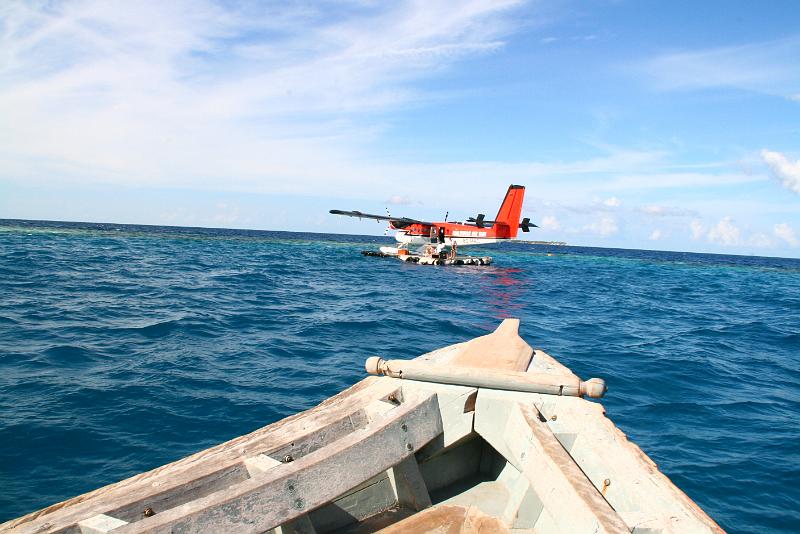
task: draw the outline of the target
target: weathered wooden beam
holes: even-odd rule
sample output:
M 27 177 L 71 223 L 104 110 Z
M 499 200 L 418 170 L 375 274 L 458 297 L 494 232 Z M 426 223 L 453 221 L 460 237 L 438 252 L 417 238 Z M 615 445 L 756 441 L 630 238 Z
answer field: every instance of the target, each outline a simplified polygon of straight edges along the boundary
M 605 382 L 597 377 L 584 382 L 574 375 L 557 375 L 549 373 L 538 373 L 497 369 L 447 366 L 412 360 L 384 360 L 376 355 L 367 359 L 365 366 L 366 371 L 371 374 L 435 383 L 477 387 L 511 391 L 549 394 L 553 395 L 603 397 L 607 389 Z
M 388 471 L 393 490 L 395 494 L 398 505 L 407 507 L 418 511 L 431 506 L 431 499 L 415 458 L 412 454 L 398 464 L 394 466 Z
M 403 460 L 442 432 L 437 399 L 433 393 L 425 397 L 409 398 L 384 418 L 308 455 L 224 490 L 119 528 L 115 534 L 191 532 L 263 532 L 292 520 L 332 500 L 352 488 Z
M 312 523 L 307 514 L 301 516 L 274 529 L 274 534 L 316 534 L 316 531 Z
M 514 399 L 505 393 L 480 390 L 476 406 L 475 430 L 491 445 L 528 478 L 532 489 L 562 532 L 629 533 L 630 529 L 592 484 L 542 420 L 541 415 L 533 406 Z
M 449 447 L 473 433 L 474 402 L 478 392 L 477 388 L 407 380 L 403 382 L 402 390 L 404 393 L 415 394 L 436 393 L 438 400 L 443 427 L 443 434 L 423 450 L 421 460 L 430 456 L 443 448 Z
M 81 534 L 106 534 L 114 529 L 127 524 L 127 522 L 120 519 L 103 514 L 99 514 L 97 515 L 77 523 Z
M 547 426 L 551 429 L 591 482 L 630 527 L 636 531 L 718 533 L 724 532 L 704 511 L 669 480 L 648 456 L 605 416 L 605 410 L 601 404 L 583 401 L 572 397 L 555 397 L 533 394 L 526 397 L 526 402 L 532 403 L 547 420 Z
M 547 353 L 541 349 L 536 348 L 533 352 L 533 356 L 527 369 L 528 372 L 535 372 L 553 374 L 557 375 L 576 376 L 572 371 Z
M 449 505 L 440 505 L 422 511 L 380 530 L 381 534 L 441 534 L 445 533 L 472 534 L 506 534 L 511 532 L 506 524 L 502 520 L 485 514 L 475 507 L 466 508 L 461 506 Z
M 322 532 L 334 532 L 365 520 L 397 506 L 397 499 L 388 476 L 388 472 L 384 471 L 322 506 L 312 511 L 309 515 L 315 527 Z
M 246 459 L 244 463 L 250 477 L 256 476 L 262 473 L 279 466 L 283 463 L 265 454 L 260 454 L 256 456 Z
M 48 507 L 0 525 L 0 533 L 33 534 L 73 532 L 79 522 L 99 514 L 107 514 L 124 519 L 139 520 L 145 508 L 154 508 L 157 514 L 168 508 L 180 505 L 228 486 L 248 477 L 242 461 L 263 452 L 272 457 L 280 457 L 290 454 L 301 456 L 368 423 L 363 407 L 373 400 L 394 395 L 400 388 L 399 384 L 387 379 L 368 378 L 313 408 L 211 448 L 166 465 Z

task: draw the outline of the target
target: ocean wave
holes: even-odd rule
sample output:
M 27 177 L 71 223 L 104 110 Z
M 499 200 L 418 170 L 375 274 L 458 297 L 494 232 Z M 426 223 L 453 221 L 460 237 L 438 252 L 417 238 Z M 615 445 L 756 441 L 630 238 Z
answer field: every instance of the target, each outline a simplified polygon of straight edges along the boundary
M 387 241 L 381 238 L 115 226 L 62 226 L 39 231 L 17 222 L 20 229 L 0 231 L 4 254 L 0 258 L 0 466 L 0 521 L 158 465 L 244 433 L 311 406 L 363 377 L 363 362 L 368 355 L 405 358 L 488 333 L 505 317 L 520 317 L 523 336 L 583 375 L 604 377 L 611 388 L 603 403 L 609 414 L 693 498 L 730 531 L 788 532 L 797 515 L 789 503 L 800 501 L 800 490 L 791 482 L 800 434 L 795 420 L 800 408 L 800 261 L 605 249 L 563 248 L 565 254 L 547 255 L 548 249 L 513 243 L 480 251 L 496 258 L 494 267 L 456 269 L 422 266 L 360 256 L 359 250 Z M 769 514 L 769 525 L 758 522 Z

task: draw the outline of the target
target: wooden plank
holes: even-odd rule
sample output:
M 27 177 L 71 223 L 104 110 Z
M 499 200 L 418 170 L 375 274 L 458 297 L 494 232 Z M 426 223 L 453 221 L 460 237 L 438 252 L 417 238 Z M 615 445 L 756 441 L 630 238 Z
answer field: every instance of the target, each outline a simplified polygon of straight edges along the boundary
M 401 389 L 397 380 L 368 378 L 315 407 L 219 445 L 158 468 L 70 499 L 0 525 L 0 533 L 33 533 L 40 534 L 57 532 L 75 527 L 79 521 L 119 508 L 128 504 L 138 517 L 148 502 L 172 495 L 164 505 L 180 501 L 186 488 L 202 477 L 216 477 L 216 473 L 224 473 L 237 468 L 245 458 L 266 452 L 273 456 L 287 451 L 301 454 L 314 449 L 318 434 L 325 434 L 324 429 L 339 429 L 348 432 L 367 423 L 365 414 L 359 419 L 351 416 L 363 412 L 363 407 L 374 399 L 386 398 Z M 298 442 L 302 447 L 297 450 Z
M 354 523 L 361 522 L 396 506 L 397 499 L 387 472 L 383 472 L 378 475 L 348 491 L 343 495 L 315 510 L 309 514 L 314 525 L 322 532 L 335 532 L 350 526 Z
M 281 465 L 283 463 L 264 454 L 259 454 L 259 455 L 245 460 L 245 466 L 248 471 L 250 477 L 252 477 Z
M 116 534 L 191 532 L 263 532 L 294 519 L 330 501 L 368 479 L 396 464 L 442 432 L 442 428 L 436 395 L 407 400 L 390 412 L 386 419 L 354 432 L 331 445 L 227 489 L 118 529 Z
M 187 481 L 179 487 L 174 488 L 144 496 L 140 495 L 129 495 L 127 501 L 118 502 L 111 508 L 102 512 L 132 523 L 142 518 L 145 510 L 150 509 L 157 513 L 163 510 L 192 501 L 248 479 L 249 475 L 247 469 L 243 463 L 237 463 L 207 475 L 198 477 Z
M 491 392 L 482 390 L 478 392 L 475 426 L 477 432 L 528 478 L 532 489 L 558 524 L 559 530 L 569 532 L 627 533 L 631 531 L 622 519 L 611 507 L 587 478 L 541 419 L 538 410 L 530 405 L 510 399 L 508 395 L 495 395 Z
M 444 450 L 439 454 L 426 459 L 418 465 L 429 492 L 435 492 L 459 480 L 465 479 L 478 473 L 482 455 L 482 442 L 476 435 L 475 439 L 470 439 Z M 426 446 L 422 453 L 428 448 Z
M 574 398 L 531 395 L 531 402 L 547 420 L 548 425 L 599 492 L 608 481 L 604 496 L 630 527 L 645 528 L 662 532 L 675 532 L 722 533 L 722 529 L 695 503 L 670 481 L 647 455 L 607 418 L 602 405 Z
M 534 353 L 527 371 L 535 373 L 547 373 L 551 374 L 577 378 L 577 377 L 570 369 L 559 362 L 554 358 L 544 351 L 540 349 L 534 349 Z
M 415 457 L 411 455 L 389 470 L 389 476 L 396 498 L 398 505 L 410 508 L 418 511 L 431 506 L 431 499 L 421 473 Z
M 80 522 L 78 524 L 81 534 L 105 534 L 118 527 L 126 525 L 128 523 L 120 519 L 103 514 L 99 514 L 95 516 Z
M 405 534 L 409 533 L 420 534 L 434 533 L 439 534 L 461 534 L 468 510 L 460 506 L 436 506 L 402 520 L 378 531 L 382 534 Z
M 316 534 L 316 531 L 312 523 L 307 514 L 301 516 L 274 529 L 275 534 Z
M 529 366 L 533 353 L 531 347 L 518 335 L 519 319 L 505 319 L 493 333 L 474 339 L 466 343 L 462 351 L 451 359 L 450 363 L 455 366 L 466 367 L 500 369 L 514 371 L 525 371 Z
M 517 511 L 512 524 L 512 529 L 533 529 L 543 511 L 543 505 L 538 496 L 530 487 L 530 484 L 526 489 L 522 500 L 519 504 Z
M 487 515 L 474 507 L 467 507 L 447 505 L 433 507 L 405 519 L 377 532 L 384 534 L 405 534 L 409 533 L 420 534 L 501 534 L 509 532 L 508 526 L 498 519 Z
M 427 392 L 436 393 L 438 400 L 443 427 L 443 433 L 441 438 L 436 440 L 436 450 L 450 446 L 463 439 L 473 433 L 474 400 L 477 394 L 477 388 L 465 386 L 459 386 L 417 381 L 407 380 L 402 383 L 402 391 L 415 394 L 423 394 Z M 433 442 L 425 450 L 425 456 L 429 456 L 435 452 Z

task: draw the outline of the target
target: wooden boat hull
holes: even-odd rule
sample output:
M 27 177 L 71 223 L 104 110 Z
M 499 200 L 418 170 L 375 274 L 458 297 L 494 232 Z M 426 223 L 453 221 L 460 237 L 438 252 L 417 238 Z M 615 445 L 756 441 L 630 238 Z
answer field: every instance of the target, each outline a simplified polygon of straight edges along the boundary
M 579 397 L 417 381 L 384 376 L 367 378 L 316 407 L 194 455 L 0 525 L 0 533 L 49 533 L 328 532 L 599 532 L 722 532 L 719 526 L 665 476 L 649 458 L 605 417 L 602 405 Z M 517 334 L 518 320 L 506 320 L 494 333 L 421 356 L 414 361 L 432 366 L 550 376 L 569 381 L 580 380 L 545 352 L 531 349 Z

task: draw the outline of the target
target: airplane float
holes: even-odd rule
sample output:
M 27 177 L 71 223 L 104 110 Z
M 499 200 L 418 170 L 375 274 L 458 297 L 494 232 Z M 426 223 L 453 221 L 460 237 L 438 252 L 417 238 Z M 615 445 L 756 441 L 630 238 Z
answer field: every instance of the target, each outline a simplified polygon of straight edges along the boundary
M 406 261 L 427 264 L 489 264 L 492 258 L 485 257 L 457 256 L 456 250 L 460 247 L 493 243 L 512 239 L 516 237 L 519 229 L 528 233 L 531 227 L 538 227 L 525 217 L 520 222 L 525 187 L 520 185 L 510 185 L 496 217 L 492 220 L 486 220 L 484 214 L 480 214 L 463 222 L 454 221 L 430 222 L 404 217 L 394 217 L 390 215 L 377 215 L 354 211 L 330 210 L 331 214 L 388 222 L 388 229 L 395 230 L 395 238 L 398 243 L 398 247 L 380 247 L 380 253 L 366 251 L 361 254 L 376 256 L 397 256 Z M 412 253 L 411 247 L 416 247 Z

